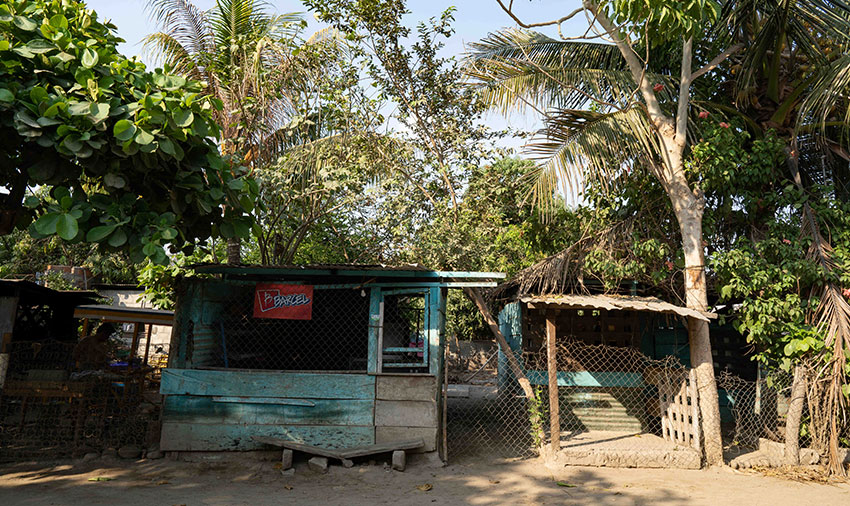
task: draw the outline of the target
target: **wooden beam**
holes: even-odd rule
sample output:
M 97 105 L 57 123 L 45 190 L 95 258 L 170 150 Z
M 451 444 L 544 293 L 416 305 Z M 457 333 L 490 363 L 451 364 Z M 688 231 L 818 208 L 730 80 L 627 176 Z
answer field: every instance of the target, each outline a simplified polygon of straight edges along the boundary
M 491 314 L 479 290 L 475 288 L 465 288 L 464 291 L 476 305 L 495 337 L 498 343 L 500 348 L 507 358 L 510 367 L 512 371 L 524 392 L 525 396 L 529 399 L 536 398 L 530 382 L 524 373 L 514 354 L 500 330 L 498 323 Z
M 132 323 L 133 327 L 132 343 L 128 359 L 128 366 L 134 357 L 135 358 L 138 345 L 140 328 L 139 327 L 140 324 L 137 322 Z
M 550 438 L 551 450 L 555 452 L 560 450 L 560 431 L 559 402 L 557 376 L 557 368 L 556 329 L 555 314 L 553 311 L 547 311 L 546 316 L 547 358 L 548 370 L 548 385 L 549 401 L 550 423 Z
M 146 366 L 148 365 L 149 353 L 152 335 L 152 331 L 153 325 L 149 324 L 147 325 L 146 340 L 144 359 L 144 365 Z

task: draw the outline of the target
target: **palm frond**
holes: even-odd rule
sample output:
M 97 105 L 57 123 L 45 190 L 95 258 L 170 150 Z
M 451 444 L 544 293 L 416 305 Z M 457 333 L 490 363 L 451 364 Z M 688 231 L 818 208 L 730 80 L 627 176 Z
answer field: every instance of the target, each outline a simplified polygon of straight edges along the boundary
M 152 20 L 160 27 L 160 31 L 170 37 L 195 59 L 203 55 L 210 55 L 213 51 L 213 40 L 209 27 L 207 15 L 199 9 L 189 0 L 148 0 L 147 9 Z M 147 41 L 144 46 L 148 46 Z
M 846 143 L 850 138 L 848 127 L 850 123 L 850 55 L 844 54 L 822 69 L 811 90 L 801 105 L 797 120 L 798 128 L 807 124 L 815 126 L 822 134 L 829 130 L 840 132 L 840 139 Z
M 616 110 L 609 112 L 598 112 L 583 110 L 562 110 L 547 117 L 546 128 L 539 133 L 538 139 L 531 142 L 526 150 L 541 163 L 532 174 L 534 181 L 531 195 L 535 203 L 545 212 L 551 211 L 555 196 L 562 190 L 577 196 L 588 180 L 606 187 L 625 168 L 624 164 L 637 164 L 639 159 L 652 159 L 659 146 L 652 126 L 641 108 L 636 106 L 625 110 Z
M 627 102 L 636 90 L 636 83 L 624 65 L 616 47 L 604 44 L 557 41 L 538 33 L 516 30 L 506 30 L 489 35 L 484 41 L 469 45 L 467 74 L 485 102 L 507 114 L 511 111 L 532 108 L 542 111 L 552 108 L 575 109 L 593 99 L 604 102 Z M 650 75 L 651 79 L 665 79 Z
M 176 39 L 167 33 L 161 32 L 157 32 L 144 37 L 143 42 L 146 52 L 150 55 L 155 57 L 162 63 L 169 66 L 173 72 L 197 80 L 206 80 L 203 72 L 203 68 L 188 50 Z

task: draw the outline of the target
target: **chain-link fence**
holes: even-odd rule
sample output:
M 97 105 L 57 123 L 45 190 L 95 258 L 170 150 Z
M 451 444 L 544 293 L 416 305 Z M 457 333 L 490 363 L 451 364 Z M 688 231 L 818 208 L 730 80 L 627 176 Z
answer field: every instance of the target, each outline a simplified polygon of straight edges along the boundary
M 741 465 L 781 466 L 787 463 L 784 452 L 789 411 L 791 406 L 794 374 L 780 370 L 761 370 L 756 381 L 748 381 L 724 371 L 719 376 L 717 381 L 721 399 L 721 409 L 726 409 L 730 422 L 724 432 L 727 455 Z M 840 412 L 829 412 L 828 395 L 829 379 L 823 375 L 823 371 L 804 362 L 799 370 L 805 385 L 800 416 L 798 447 L 807 449 L 803 463 L 826 463 L 831 458 L 846 459 L 846 463 L 850 463 L 850 420 Z M 838 455 L 831 455 L 829 439 L 833 424 L 838 435 Z
M 95 350 L 89 346 L 91 339 L 76 342 L 42 341 L 14 341 L 8 344 L 8 367 L 0 396 L 0 461 L 78 456 L 111 448 L 140 453 L 146 445 L 157 441 L 159 398 L 155 368 L 142 366 L 139 359 L 130 360 L 130 344 L 120 336 L 112 335 Z
M 378 371 L 387 372 L 427 372 L 429 368 L 426 329 L 429 309 L 423 289 L 382 291 L 381 313 L 374 322 L 370 322 L 373 301 L 369 289 L 353 289 L 349 287 L 308 287 L 311 292 L 302 299 L 310 308 L 310 316 L 303 319 L 283 319 L 257 314 L 257 297 L 264 297 L 264 288 L 257 289 L 253 284 L 232 284 L 221 298 L 205 298 L 202 313 L 194 317 L 186 340 L 186 359 L 192 368 L 211 368 L 298 371 L 349 372 L 367 372 L 369 336 L 372 332 L 382 351 L 379 355 Z M 269 287 L 272 306 L 299 302 L 285 298 L 291 295 L 280 295 L 279 288 Z
M 314 290 L 310 296 L 312 303 L 310 319 L 284 319 L 255 317 L 255 289 L 253 285 L 231 285 L 226 296 L 217 301 L 207 300 L 204 310 L 187 341 L 187 357 L 194 367 L 269 370 L 334 371 L 367 371 L 367 339 L 347 339 L 352 335 L 367 336 L 369 323 L 369 297 L 358 290 Z M 295 307 L 298 302 L 277 294 L 278 300 L 271 305 Z
M 757 448 L 761 438 L 784 443 L 785 433 L 785 425 L 791 394 L 792 375 L 778 370 L 767 373 L 760 373 L 756 381 L 748 381 L 726 371 L 720 373 L 717 380 L 721 403 L 727 422 L 725 433 L 727 446 L 733 449 L 737 447 L 748 448 Z
M 666 449 L 673 451 L 675 446 L 698 446 L 698 415 L 694 401 L 696 393 L 687 370 L 673 356 L 663 360 L 653 360 L 634 348 L 592 344 L 571 340 L 557 344 L 556 363 L 557 392 L 561 447 L 568 449 L 573 447 L 657 452 Z M 510 370 L 495 370 L 488 385 L 470 381 L 481 376 L 477 371 L 456 371 L 450 377 L 448 404 L 448 450 L 450 458 L 481 452 L 509 457 L 530 456 L 551 440 L 550 428 L 551 416 L 548 385 L 549 375 L 546 347 L 540 350 L 522 353 L 523 370 L 535 390 L 534 398 L 528 399 Z

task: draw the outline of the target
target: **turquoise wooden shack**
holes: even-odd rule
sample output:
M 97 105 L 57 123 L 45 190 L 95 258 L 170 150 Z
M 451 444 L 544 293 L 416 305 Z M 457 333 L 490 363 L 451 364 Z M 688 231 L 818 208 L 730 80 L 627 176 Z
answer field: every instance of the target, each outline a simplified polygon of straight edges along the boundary
M 258 266 L 202 265 L 194 269 L 200 275 L 178 281 L 175 320 L 168 366 L 162 373 L 161 392 L 164 396 L 161 439 L 162 451 L 254 450 L 264 448 L 252 436 L 274 437 L 326 448 L 343 448 L 419 438 L 425 441 L 424 452 L 441 449 L 445 344 L 444 333 L 447 289 L 470 286 L 494 286 L 499 273 L 431 271 L 414 265 L 397 267 L 352 265 Z
M 683 367 L 690 367 L 688 334 L 680 319 L 685 316 L 709 320 L 716 374 L 725 369 L 749 380 L 756 380 L 756 366 L 746 354 L 748 346 L 744 338 L 729 325 L 718 325 L 714 316 L 647 297 L 561 294 L 557 295 L 524 295 L 505 305 L 499 316 L 500 329 L 514 354 L 521 359 L 524 371 L 532 385 L 548 387 L 548 377 L 545 364 L 527 362 L 545 347 L 547 317 L 553 319 L 559 344 L 568 341 L 592 345 L 606 345 L 597 351 L 590 348 L 567 371 L 559 370 L 557 374 L 563 426 L 572 430 L 609 430 L 642 432 L 650 426 L 656 407 L 645 400 L 654 398 L 655 363 L 673 356 Z M 515 381 L 503 352 L 499 353 L 499 391 L 512 391 Z M 731 409 L 735 401 L 734 392 L 719 390 L 722 421 L 732 421 Z

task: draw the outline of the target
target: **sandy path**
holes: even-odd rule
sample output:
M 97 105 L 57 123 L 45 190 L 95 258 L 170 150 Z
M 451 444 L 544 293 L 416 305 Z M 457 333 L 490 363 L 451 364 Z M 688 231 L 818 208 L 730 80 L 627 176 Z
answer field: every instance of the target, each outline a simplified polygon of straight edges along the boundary
M 295 476 L 282 476 L 272 462 L 210 463 L 192 463 L 161 460 L 136 462 L 116 461 L 46 465 L 0 466 L 0 505 L 146 505 L 262 505 L 266 504 L 359 505 L 503 504 L 722 505 L 770 506 L 789 505 L 850 505 L 850 485 L 828 485 L 796 482 L 742 473 L 729 469 L 698 471 L 590 468 L 567 468 L 553 477 L 537 460 L 511 462 L 461 462 L 442 468 L 430 467 L 422 462 L 410 462 L 406 473 L 392 472 L 379 465 L 357 465 L 352 470 L 333 465 L 327 475 L 314 474 L 299 462 Z M 417 485 L 432 484 L 431 491 L 420 491 Z M 87 481 L 93 477 L 110 477 L 110 481 Z M 570 486 L 558 486 L 557 480 Z

